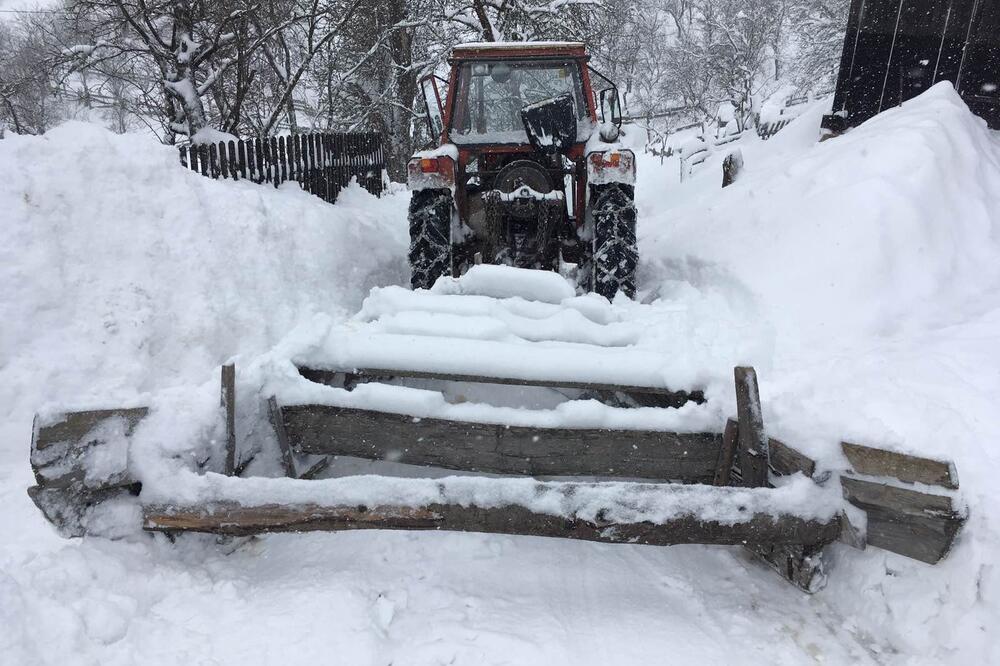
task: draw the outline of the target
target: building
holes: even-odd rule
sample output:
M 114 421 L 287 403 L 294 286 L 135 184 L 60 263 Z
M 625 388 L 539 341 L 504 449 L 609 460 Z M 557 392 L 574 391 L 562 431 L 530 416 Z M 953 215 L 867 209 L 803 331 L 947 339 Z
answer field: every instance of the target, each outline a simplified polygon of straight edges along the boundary
M 823 119 L 823 127 L 833 132 L 841 132 L 913 97 L 940 81 L 950 80 L 972 111 L 987 120 L 991 128 L 1000 129 L 1000 0 L 852 0 L 832 112 Z

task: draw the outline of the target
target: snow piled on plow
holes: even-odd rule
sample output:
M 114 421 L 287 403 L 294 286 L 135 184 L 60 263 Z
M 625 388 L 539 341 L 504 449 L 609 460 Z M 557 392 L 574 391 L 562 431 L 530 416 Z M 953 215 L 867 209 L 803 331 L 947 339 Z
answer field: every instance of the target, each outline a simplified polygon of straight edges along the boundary
M 815 146 L 820 108 L 809 111 L 768 142 L 740 140 L 747 168 L 735 185 L 719 191 L 721 152 L 681 186 L 676 163 L 638 156 L 642 297 L 648 304 L 570 296 L 551 276 L 545 302 L 526 300 L 487 281 L 458 299 L 454 284 L 418 300 L 394 286 L 372 293 L 359 316 L 351 318 L 373 285 L 405 284 L 406 195 L 376 199 L 350 189 L 333 208 L 294 189 L 212 181 L 179 169 L 173 150 L 74 123 L 42 137 L 0 140 L 0 321 L 0 531 L 0 661 L 28 664 L 318 663 L 475 664 L 809 663 L 1000 663 L 991 631 L 1000 621 L 1000 573 L 993 561 L 1000 545 L 1000 497 L 993 484 L 1000 440 L 1000 143 L 945 85 L 834 140 Z M 807 598 L 736 548 L 620 546 L 473 534 L 369 533 L 277 535 L 244 543 L 231 553 L 209 538 L 61 541 L 25 496 L 31 413 L 42 408 L 153 403 L 146 441 L 183 461 L 218 434 L 218 363 L 239 354 L 241 401 L 290 370 L 288 357 L 341 353 L 325 344 L 332 329 L 388 338 L 417 330 L 430 337 L 450 328 L 456 338 L 515 346 L 541 339 L 664 355 L 664 374 L 705 383 L 714 417 L 733 413 L 731 367 L 749 363 L 757 367 L 768 433 L 820 459 L 821 467 L 843 468 L 836 445 L 840 438 L 954 460 L 971 516 L 950 558 L 933 567 L 878 550 L 833 549 L 827 589 Z

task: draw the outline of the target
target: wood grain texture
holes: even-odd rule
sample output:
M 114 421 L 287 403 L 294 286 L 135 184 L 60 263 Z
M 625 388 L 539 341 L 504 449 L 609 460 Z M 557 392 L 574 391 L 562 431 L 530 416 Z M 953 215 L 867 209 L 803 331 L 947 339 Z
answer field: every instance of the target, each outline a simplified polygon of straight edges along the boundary
M 846 500 L 868 513 L 867 543 L 871 545 L 931 564 L 938 562 L 949 552 L 960 529 L 967 516 L 955 506 L 951 496 L 934 495 L 842 475 L 841 482 Z
M 357 506 L 273 505 L 250 506 L 216 503 L 208 507 L 144 507 L 144 528 L 153 531 L 192 531 L 231 535 L 247 535 L 270 532 L 333 531 L 363 529 L 435 530 L 557 537 L 612 543 L 667 545 L 694 543 L 728 545 L 750 543 L 789 544 L 817 544 L 832 541 L 840 530 L 837 520 L 822 522 L 791 516 L 754 515 L 748 522 L 726 525 L 685 516 L 661 524 L 643 523 L 627 524 L 595 523 L 533 512 L 521 506 L 489 508 L 451 504 L 434 504 L 418 507 L 388 506 L 371 507 Z
M 811 458 L 799 452 L 781 441 L 774 438 L 768 438 L 768 448 L 770 467 L 776 473 L 783 476 L 791 475 L 800 472 L 809 478 L 815 474 L 816 462 Z
M 825 587 L 827 579 L 823 557 L 823 549 L 829 542 L 808 545 L 796 544 L 754 543 L 746 546 L 749 551 L 768 565 L 789 582 L 805 592 L 813 594 Z
M 86 533 L 88 517 L 94 506 L 126 494 L 138 494 L 140 487 L 129 475 L 127 441 L 120 441 L 128 438 L 148 412 L 146 407 L 70 412 L 55 420 L 49 419 L 42 424 L 40 418 L 36 416 L 32 439 L 30 461 L 37 485 L 28 489 L 28 495 L 43 514 L 65 537 L 81 536 Z M 96 478 L 89 467 L 94 458 L 100 461 L 101 475 Z
M 737 444 L 738 436 L 738 422 L 734 419 L 728 419 L 724 431 L 720 450 L 719 459 L 715 472 L 713 484 L 717 486 L 725 486 L 730 485 Z
M 268 411 L 268 418 L 274 430 L 279 447 L 282 463 L 286 476 L 290 478 L 298 478 L 294 455 L 288 433 L 285 427 L 285 423 L 282 416 L 282 411 L 277 402 L 275 396 L 270 396 L 267 401 Z
M 768 443 L 764 430 L 756 371 L 751 367 L 735 367 L 734 372 L 738 418 L 738 438 L 743 486 L 760 487 L 767 485 L 769 460 Z
M 148 407 L 126 408 L 69 412 L 64 414 L 57 420 L 46 420 L 43 424 L 39 424 L 40 419 L 36 417 L 36 425 L 33 429 L 32 448 L 40 450 L 59 442 L 80 440 L 103 421 L 116 417 L 125 418 L 127 425 L 126 434 L 130 434 L 133 429 L 148 413 Z
M 537 476 L 588 476 L 669 480 L 712 483 L 720 450 L 721 436 L 715 433 L 679 433 L 617 430 L 529 428 L 425 418 L 420 419 L 400 414 L 318 405 L 298 405 L 280 408 L 281 419 L 291 445 L 298 451 L 315 454 L 347 456 L 475 472 Z
M 37 484 L 48 487 L 82 485 L 87 474 L 86 466 L 89 452 L 108 443 L 106 439 L 113 431 L 127 438 L 149 411 L 146 407 L 68 412 L 57 420 L 47 420 L 43 426 L 36 415 L 31 445 L 30 460 Z M 89 487 L 114 486 L 130 483 L 123 478 L 127 472 L 125 457 L 123 456 L 118 474 L 108 474 L 105 483 L 91 479 L 88 483 Z M 121 427 L 105 430 L 106 426 L 119 426 Z
M 943 487 L 949 489 L 958 489 L 959 483 L 952 464 L 948 462 L 863 446 L 842 441 L 842 449 L 849 461 L 854 472 L 861 475 L 891 477 L 907 482 L 916 482 Z
M 231 364 L 221 366 L 221 391 L 220 400 L 225 413 L 226 431 L 226 441 L 225 474 L 230 477 L 235 474 L 237 463 L 237 451 L 235 425 L 235 403 L 236 399 L 235 388 L 235 366 Z
M 313 382 L 330 385 L 338 385 L 343 382 L 346 374 L 349 383 L 360 381 L 377 381 L 395 377 L 476 383 L 586 390 L 606 394 L 619 392 L 632 397 L 642 406 L 678 407 L 690 401 L 700 404 L 705 402 L 704 393 L 700 390 L 676 390 L 664 388 L 581 382 L 524 379 L 491 375 L 468 375 L 430 371 L 369 368 L 338 370 L 299 367 L 300 375 Z

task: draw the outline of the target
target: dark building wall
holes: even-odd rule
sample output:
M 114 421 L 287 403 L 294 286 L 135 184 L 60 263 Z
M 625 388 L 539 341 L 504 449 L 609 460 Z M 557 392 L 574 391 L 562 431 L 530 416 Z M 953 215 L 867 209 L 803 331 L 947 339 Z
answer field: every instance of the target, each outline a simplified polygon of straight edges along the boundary
M 852 0 L 832 114 L 824 118 L 823 126 L 836 132 L 855 126 L 879 113 L 919 94 L 935 83 L 950 80 L 974 113 L 984 117 L 993 129 L 1000 129 L 1000 0 Z

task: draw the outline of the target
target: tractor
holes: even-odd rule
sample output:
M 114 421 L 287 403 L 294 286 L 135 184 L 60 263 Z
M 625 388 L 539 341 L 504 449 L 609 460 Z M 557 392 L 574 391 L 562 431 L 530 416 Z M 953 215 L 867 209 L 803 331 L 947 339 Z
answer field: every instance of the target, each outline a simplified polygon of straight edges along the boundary
M 593 68 L 582 42 L 470 43 L 453 48 L 448 81 L 431 74 L 420 80 L 433 147 L 415 154 L 408 164 L 411 285 L 415 288 L 429 288 L 443 275 L 459 276 L 477 262 L 575 273 L 579 289 L 612 299 L 620 291 L 630 298 L 635 297 L 637 261 L 634 154 L 620 144 L 622 116 L 617 86 Z

